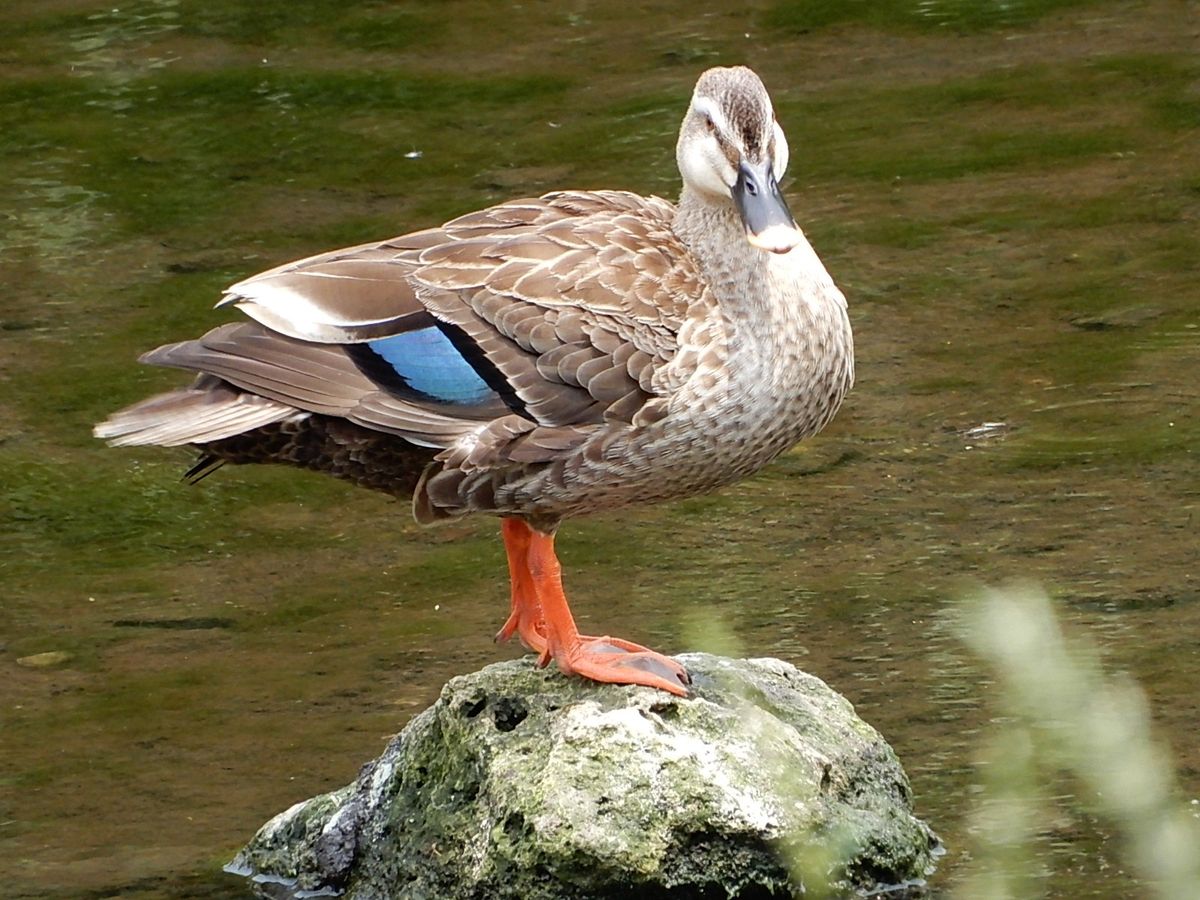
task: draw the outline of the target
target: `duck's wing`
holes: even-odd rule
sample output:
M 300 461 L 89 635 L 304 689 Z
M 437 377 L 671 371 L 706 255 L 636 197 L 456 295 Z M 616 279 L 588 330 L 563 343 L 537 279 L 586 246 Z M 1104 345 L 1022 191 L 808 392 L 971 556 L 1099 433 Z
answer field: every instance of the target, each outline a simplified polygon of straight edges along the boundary
M 452 220 L 443 227 L 318 256 L 274 269 L 233 285 L 223 303 L 232 303 L 274 332 L 305 341 L 347 345 L 356 368 L 405 400 L 476 421 L 494 416 L 498 405 L 540 426 L 577 426 L 609 421 L 643 422 L 662 414 L 655 401 L 667 398 L 684 373 L 669 370 L 690 310 L 708 295 L 693 260 L 669 227 L 674 208 L 667 201 L 620 192 L 566 192 L 502 204 Z
M 420 266 L 426 251 L 433 251 L 444 265 L 448 263 L 446 251 L 459 244 L 495 246 L 495 253 L 457 261 L 467 271 L 496 267 L 522 251 L 532 254 L 531 260 L 549 260 L 585 245 L 566 236 L 574 227 L 589 233 L 591 247 L 601 246 L 609 239 L 629 245 L 654 233 L 676 256 L 682 249 L 668 228 L 673 206 L 662 199 L 621 192 L 564 192 L 508 202 L 456 218 L 443 226 L 321 254 L 284 264 L 230 286 L 217 307 L 233 305 L 277 332 L 300 339 L 332 343 L 366 341 L 427 324 L 426 311 L 407 279 Z M 643 259 L 618 260 L 611 249 L 607 260 L 635 275 Z M 533 237 L 535 243 L 514 242 L 514 238 Z M 459 278 L 470 281 L 464 270 Z
M 162 347 L 146 355 L 143 361 L 213 374 L 243 390 L 298 410 L 332 415 L 444 451 L 446 465 L 470 467 L 548 460 L 573 449 L 599 426 L 644 424 L 661 417 L 690 363 L 678 361 L 681 333 L 686 340 L 695 305 L 708 295 L 691 257 L 669 228 L 673 209 L 666 201 L 617 192 L 571 192 L 503 204 L 453 220 L 441 228 L 325 254 L 278 267 L 232 286 L 222 304 L 235 304 L 256 321 L 221 326 L 197 340 Z

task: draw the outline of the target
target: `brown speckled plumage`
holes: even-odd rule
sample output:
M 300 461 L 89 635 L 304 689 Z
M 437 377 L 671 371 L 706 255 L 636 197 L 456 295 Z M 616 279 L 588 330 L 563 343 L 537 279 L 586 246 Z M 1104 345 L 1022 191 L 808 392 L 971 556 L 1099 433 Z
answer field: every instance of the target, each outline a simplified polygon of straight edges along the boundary
M 549 535 L 565 517 L 703 492 L 750 474 L 831 420 L 853 380 L 853 347 L 844 299 L 793 222 L 775 183 L 786 165 L 787 145 L 761 81 L 747 69 L 710 69 L 698 82 L 676 149 L 685 184 L 678 204 L 619 191 L 569 191 L 506 203 L 457 218 L 444 226 L 293 262 L 235 284 L 221 303 L 236 305 L 253 320 L 221 325 L 200 338 L 152 350 L 143 361 L 200 372 L 192 386 L 136 404 L 96 427 L 113 444 L 194 444 L 207 456 L 202 473 L 217 461 L 283 463 L 319 470 L 389 494 L 412 495 L 415 515 L 423 523 L 478 511 L 522 520 Z M 428 359 L 388 357 L 422 334 L 431 341 Z

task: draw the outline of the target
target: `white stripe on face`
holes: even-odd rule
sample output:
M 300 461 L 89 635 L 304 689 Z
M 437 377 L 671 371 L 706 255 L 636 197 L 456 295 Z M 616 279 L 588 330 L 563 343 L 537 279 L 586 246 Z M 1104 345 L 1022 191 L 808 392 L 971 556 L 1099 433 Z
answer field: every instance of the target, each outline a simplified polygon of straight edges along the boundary
M 714 101 L 707 97 L 695 96 L 692 102 L 693 109 L 706 116 L 716 127 L 719 132 L 726 135 L 730 134 L 729 124 L 723 112 Z

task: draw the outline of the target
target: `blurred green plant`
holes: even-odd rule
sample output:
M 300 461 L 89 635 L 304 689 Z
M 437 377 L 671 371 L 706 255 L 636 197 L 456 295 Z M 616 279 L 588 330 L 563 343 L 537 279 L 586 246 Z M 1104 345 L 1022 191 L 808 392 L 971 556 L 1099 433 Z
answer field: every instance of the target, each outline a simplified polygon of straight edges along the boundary
M 1001 728 L 986 742 L 981 757 L 986 792 L 972 812 L 976 832 L 975 865 L 954 891 L 963 900 L 1029 900 L 1041 895 L 1033 880 L 1032 843 L 1047 796 L 1046 781 L 1061 770 L 1070 773 L 1084 789 L 1085 801 L 1121 833 L 1129 866 L 1137 871 L 1154 897 L 1177 899 L 1200 896 L 1200 824 L 1179 798 L 1171 755 L 1153 735 L 1144 692 L 1130 677 L 1104 672 L 1095 646 L 1083 636 L 1065 635 L 1048 596 L 1039 588 L 1025 585 L 977 593 L 963 608 L 960 636 L 996 673 L 996 699 L 1006 715 Z

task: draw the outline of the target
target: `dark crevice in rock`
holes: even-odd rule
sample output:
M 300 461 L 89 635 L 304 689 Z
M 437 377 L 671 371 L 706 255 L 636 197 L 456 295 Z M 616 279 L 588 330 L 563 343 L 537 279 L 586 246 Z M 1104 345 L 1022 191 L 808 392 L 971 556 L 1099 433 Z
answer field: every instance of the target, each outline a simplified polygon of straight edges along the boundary
M 485 709 L 487 704 L 487 697 L 485 693 L 477 698 L 471 698 L 464 700 L 459 709 L 464 718 L 470 719 L 475 717 Z
M 501 697 L 494 702 L 492 714 L 496 728 L 502 732 L 510 732 L 517 728 L 527 717 L 529 713 L 526 703 L 520 697 Z

